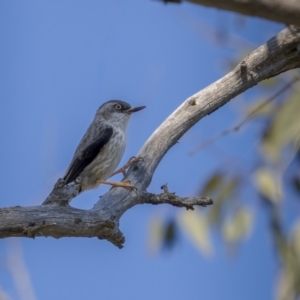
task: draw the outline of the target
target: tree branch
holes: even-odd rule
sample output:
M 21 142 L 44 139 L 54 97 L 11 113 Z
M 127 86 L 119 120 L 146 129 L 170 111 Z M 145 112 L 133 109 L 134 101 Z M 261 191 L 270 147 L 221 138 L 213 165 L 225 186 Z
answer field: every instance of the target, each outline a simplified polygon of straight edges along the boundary
M 189 2 L 209 7 L 232 11 L 238 13 L 250 16 L 254 16 L 263 18 L 288 25 L 292 24 L 300 27 L 300 5 L 299 1 L 295 0 L 230 0 L 186 0 Z M 183 2 L 178 0 L 162 0 L 166 3 L 169 2 L 178 3 Z
M 154 204 L 165 203 L 190 208 L 195 205 L 211 204 L 210 200 L 202 198 L 180 198 L 167 192 L 159 195 L 153 195 L 145 192 L 159 163 L 168 150 L 196 123 L 203 118 L 216 110 L 238 95 L 265 79 L 275 76 L 283 72 L 300 67 L 300 55 L 299 51 L 300 37 L 300 29 L 293 26 L 283 30 L 277 35 L 248 55 L 244 59 L 236 68 L 219 80 L 184 101 L 156 130 L 146 142 L 137 156 L 143 158 L 134 163 L 129 169 L 125 178 L 138 188 L 135 190 L 129 190 L 122 188 L 114 188 L 100 198 L 91 210 L 86 211 L 73 208 L 68 204 L 78 193 L 78 186 L 73 183 L 65 186 L 63 180 L 60 179 L 49 196 L 45 201 L 43 206 L 27 207 L 23 208 L 19 207 L 6 208 L 0 209 L 0 237 L 19 236 L 33 237 L 38 236 L 52 236 L 57 238 L 67 236 L 97 237 L 108 240 L 119 247 L 123 246 L 124 238 L 119 229 L 119 220 L 123 213 L 135 205 L 143 203 L 150 203 Z
M 200 196 L 196 197 L 179 197 L 174 194 L 176 193 L 170 193 L 166 184 L 161 187 L 164 191 L 164 192 L 158 195 L 145 192 L 140 195 L 140 203 L 154 204 L 155 205 L 160 204 L 164 204 L 163 203 L 172 205 L 178 207 L 184 207 L 188 210 L 189 209 L 194 210 L 194 206 L 201 206 L 206 207 L 207 205 L 211 205 L 213 204 L 213 200 L 207 197 Z
M 98 214 L 98 212 L 93 210 L 82 210 L 71 207 L 71 206 L 49 205 L 45 206 L 19 207 L 20 206 L 0 209 L 0 238 L 13 237 L 29 237 L 33 238 L 41 236 L 50 236 L 55 238 L 68 237 L 97 237 L 101 239 L 107 239 L 117 246 L 121 248 L 124 241 L 124 237 L 118 228 L 118 224 L 112 216 L 111 219 L 106 219 Z
M 206 147 L 209 146 L 224 137 L 234 132 L 236 132 L 243 126 L 247 123 L 254 119 L 257 113 L 261 110 L 268 104 L 277 98 L 284 92 L 290 88 L 296 83 L 300 80 L 300 77 L 296 76 L 295 78 L 288 82 L 278 91 L 274 94 L 272 95 L 262 102 L 254 109 L 240 122 L 236 125 L 223 131 L 209 139 L 197 146 L 189 152 L 189 155 L 192 155 Z
M 28 207 L 18 207 L 4 208 L 0 209 L 0 238 L 13 237 L 29 237 L 34 238 L 40 236 L 51 236 L 55 238 L 68 237 L 97 237 L 100 239 L 107 239 L 115 245 L 121 248 L 125 240 L 123 235 L 118 228 L 118 221 L 112 213 L 109 219 L 104 217 L 100 211 L 96 210 L 83 210 L 74 208 L 62 201 L 63 205 L 47 205 Z M 136 204 L 142 204 L 146 203 L 155 204 L 161 204 L 165 203 L 180 207 L 185 207 L 192 210 L 194 206 L 207 206 L 213 203 L 211 199 L 207 197 L 193 197 L 181 198 L 165 190 L 164 193 L 158 195 L 140 191 Z

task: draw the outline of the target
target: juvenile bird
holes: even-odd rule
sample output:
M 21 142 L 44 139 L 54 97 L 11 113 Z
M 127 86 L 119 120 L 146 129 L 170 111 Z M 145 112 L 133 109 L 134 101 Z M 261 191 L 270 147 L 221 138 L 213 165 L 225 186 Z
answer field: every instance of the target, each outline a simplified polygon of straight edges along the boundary
M 126 102 L 118 100 L 111 100 L 101 105 L 97 111 L 95 117 L 80 142 L 75 152 L 72 160 L 64 176 L 65 183 L 67 184 L 74 181 L 80 185 L 80 192 L 97 187 L 100 184 L 109 184 L 116 187 L 134 188 L 127 182 L 107 182 L 106 180 L 111 176 L 118 165 L 124 153 L 126 145 L 126 130 L 131 114 L 145 108 L 144 106 L 133 108 Z

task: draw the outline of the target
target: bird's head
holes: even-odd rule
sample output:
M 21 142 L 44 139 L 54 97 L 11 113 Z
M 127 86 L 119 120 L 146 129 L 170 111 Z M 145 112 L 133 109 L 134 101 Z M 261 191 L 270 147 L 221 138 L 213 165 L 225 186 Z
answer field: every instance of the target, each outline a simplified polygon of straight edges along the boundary
M 107 120 L 110 123 L 118 126 L 122 126 L 126 127 L 132 113 L 136 112 L 145 108 L 145 106 L 143 106 L 132 108 L 131 105 L 126 102 L 119 100 L 111 100 L 102 104 L 97 111 L 96 116 L 96 118 L 99 118 Z

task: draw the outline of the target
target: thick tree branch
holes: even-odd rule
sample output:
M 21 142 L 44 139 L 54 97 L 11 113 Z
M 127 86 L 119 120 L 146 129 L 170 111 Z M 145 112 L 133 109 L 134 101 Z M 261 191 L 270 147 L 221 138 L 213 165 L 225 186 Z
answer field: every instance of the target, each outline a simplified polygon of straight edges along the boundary
M 198 121 L 216 110 L 238 95 L 265 79 L 275 76 L 283 72 L 300 67 L 300 29 L 293 26 L 284 30 L 244 58 L 242 62 L 233 70 L 222 78 L 189 98 L 168 117 L 150 137 L 139 152 L 137 156 L 143 158 L 132 165 L 124 177 L 137 187 L 137 190 L 129 190 L 122 188 L 114 188 L 100 198 L 91 210 L 85 211 L 72 208 L 68 204 L 78 193 L 78 187 L 73 183 L 65 186 L 63 181 L 59 180 L 53 191 L 41 206 L 23 208 L 17 207 L 0 209 L 0 237 L 19 236 L 50 236 L 57 237 L 70 236 L 97 237 L 107 239 L 119 247 L 123 244 L 124 238 L 119 229 L 119 220 L 123 213 L 135 205 L 143 203 L 150 203 L 154 204 L 165 203 L 190 208 L 194 205 L 212 204 L 202 198 L 179 198 L 167 192 L 163 195 L 154 195 L 145 193 L 158 164 L 169 149 Z
M 125 240 L 123 235 L 118 228 L 118 221 L 112 213 L 109 219 L 105 218 L 101 212 L 97 210 L 82 210 L 71 207 L 65 202 L 60 203 L 64 205 L 47 205 L 28 207 L 13 207 L 0 209 L 0 238 L 13 237 L 29 237 L 34 238 L 40 236 L 51 236 L 55 238 L 68 237 L 97 237 L 100 239 L 107 239 L 115 245 L 121 248 Z M 186 209 L 194 209 L 193 206 L 207 206 L 213 203 L 211 199 L 207 197 L 191 197 L 181 198 L 167 191 L 158 195 L 145 192 L 139 192 L 137 200 L 135 204 L 143 204 L 147 203 L 154 204 L 161 204 L 165 203 L 180 207 L 186 207 Z
M 300 27 L 300 2 L 297 0 L 186 0 L 186 1 L 205 6 L 210 7 L 227 10 L 246 15 L 251 16 L 255 16 L 278 22 L 288 25 L 292 24 Z M 164 3 L 170 2 L 177 3 L 184 2 L 179 0 L 163 0 Z
M 106 219 L 99 215 L 98 211 L 88 210 L 81 210 L 69 206 L 47 205 L 48 206 L 16 207 L 4 208 L 0 209 L 0 238 L 13 237 L 26 237 L 51 236 L 55 238 L 66 237 L 97 237 L 101 239 L 107 239 L 117 246 L 121 247 L 124 241 L 124 238 L 122 234 L 118 229 L 118 224 L 111 216 L 111 219 Z

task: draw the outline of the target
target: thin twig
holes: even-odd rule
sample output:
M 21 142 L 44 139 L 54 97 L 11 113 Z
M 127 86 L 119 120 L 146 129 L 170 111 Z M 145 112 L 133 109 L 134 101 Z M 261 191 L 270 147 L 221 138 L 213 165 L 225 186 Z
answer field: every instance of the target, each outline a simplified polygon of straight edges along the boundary
M 190 197 L 180 197 L 169 191 L 167 184 L 165 184 L 160 188 L 163 189 L 163 193 L 159 194 L 154 194 L 146 192 L 143 192 L 140 197 L 140 203 L 144 205 L 144 203 L 157 205 L 158 204 L 169 204 L 178 207 L 184 207 L 188 210 L 194 210 L 194 206 L 201 206 L 205 207 L 213 204 L 213 200 L 211 198 L 202 196 Z
M 250 113 L 238 124 L 230 128 L 223 131 L 210 139 L 207 140 L 199 145 L 189 152 L 189 155 L 192 155 L 206 147 L 212 144 L 233 132 L 237 131 L 244 125 L 255 117 L 256 113 L 278 97 L 284 92 L 294 85 L 294 84 L 300 80 L 300 76 L 299 78 L 298 76 L 293 79 L 284 85 L 281 89 L 271 96 L 264 101 L 259 105 Z

